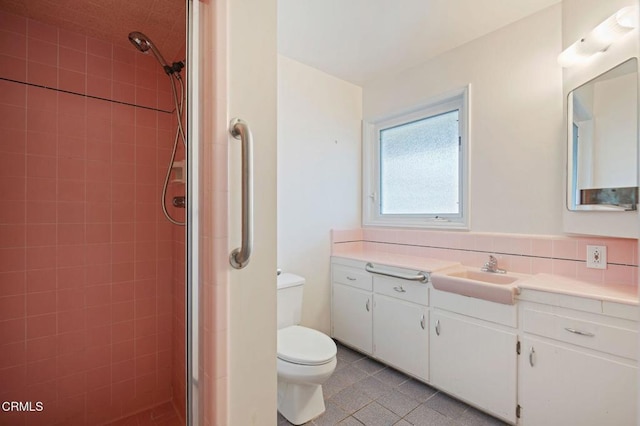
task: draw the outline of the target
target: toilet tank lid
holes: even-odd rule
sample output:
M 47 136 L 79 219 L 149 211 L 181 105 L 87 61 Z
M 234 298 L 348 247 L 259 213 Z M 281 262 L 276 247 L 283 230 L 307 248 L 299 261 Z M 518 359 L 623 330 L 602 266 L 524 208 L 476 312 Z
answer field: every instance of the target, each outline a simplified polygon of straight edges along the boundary
M 277 288 L 280 289 L 296 286 L 302 285 L 305 283 L 305 279 L 302 277 L 294 274 L 288 273 L 283 273 L 277 276 Z

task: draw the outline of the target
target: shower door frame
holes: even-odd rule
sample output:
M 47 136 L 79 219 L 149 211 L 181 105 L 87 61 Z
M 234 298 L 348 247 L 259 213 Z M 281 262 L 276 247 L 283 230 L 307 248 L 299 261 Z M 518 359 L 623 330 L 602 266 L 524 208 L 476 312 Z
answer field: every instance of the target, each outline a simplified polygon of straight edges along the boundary
M 188 102 L 188 171 L 187 194 L 188 198 L 186 254 L 187 314 L 187 425 L 217 425 L 276 424 L 277 389 L 276 372 L 276 278 L 276 212 L 277 0 L 188 0 Z M 251 263 L 241 271 L 230 268 L 229 260 L 230 247 L 240 241 L 240 144 L 230 142 L 227 125 L 234 116 L 249 122 L 254 141 L 255 193 L 261 195 L 254 198 L 254 249 Z
M 193 426 L 204 424 L 202 401 L 202 381 L 200 365 L 201 350 L 200 346 L 201 332 L 199 297 L 200 291 L 200 193 L 200 154 L 202 139 L 201 115 L 203 107 L 202 90 L 202 65 L 201 50 L 203 30 L 202 21 L 203 15 L 200 0 L 185 0 L 187 11 L 187 130 L 188 128 L 186 156 L 188 165 L 187 169 L 186 260 L 186 338 L 185 356 L 186 362 L 186 425 Z

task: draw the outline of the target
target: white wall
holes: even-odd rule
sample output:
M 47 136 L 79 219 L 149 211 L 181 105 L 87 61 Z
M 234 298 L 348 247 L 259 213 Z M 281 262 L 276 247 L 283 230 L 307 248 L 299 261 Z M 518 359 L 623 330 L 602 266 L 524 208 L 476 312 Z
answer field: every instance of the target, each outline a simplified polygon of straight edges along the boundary
M 372 120 L 425 103 L 433 97 L 471 84 L 470 99 L 470 223 L 472 231 L 534 234 L 559 234 L 562 228 L 561 212 L 564 193 L 562 186 L 564 167 L 563 158 L 564 142 L 562 106 L 562 75 L 557 60 L 561 45 L 561 5 L 556 5 L 439 56 L 415 68 L 365 84 L 363 91 L 364 120 Z
M 303 311 L 303 324 L 328 333 L 330 324 L 329 312 L 330 296 L 329 278 L 330 229 L 352 228 L 360 226 L 360 184 L 362 96 L 362 88 L 280 55 L 278 61 L 278 142 L 277 152 L 278 164 L 278 266 L 284 270 L 306 277 Z

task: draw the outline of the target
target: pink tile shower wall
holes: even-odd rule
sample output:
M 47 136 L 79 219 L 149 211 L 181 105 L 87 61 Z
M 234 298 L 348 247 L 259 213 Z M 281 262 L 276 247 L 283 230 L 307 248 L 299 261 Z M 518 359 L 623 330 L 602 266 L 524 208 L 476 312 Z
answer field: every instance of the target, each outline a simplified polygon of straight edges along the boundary
M 0 401 L 43 401 L 44 411 L 29 414 L 0 412 L 0 424 L 25 425 L 71 424 L 94 425 L 118 418 L 171 399 L 173 292 L 172 285 L 173 227 L 163 219 L 158 200 L 172 141 L 172 115 L 143 107 L 172 110 L 168 81 L 152 57 L 14 15 L 0 13 L 0 193 L 6 203 L 0 214 Z M 95 97 L 134 104 L 139 107 L 93 98 Z
M 186 417 L 186 357 L 185 353 L 186 343 L 186 267 L 185 258 L 186 252 L 185 239 L 186 235 L 184 227 L 174 226 L 173 231 L 173 272 L 172 276 L 173 304 L 172 334 L 173 338 L 172 353 L 172 374 L 171 381 L 173 393 L 173 405 L 183 421 Z M 168 197 L 186 196 L 186 189 L 184 184 L 170 184 L 168 192 Z M 176 153 L 176 161 L 184 161 L 186 157 L 185 146 L 180 138 Z M 186 209 L 177 209 L 172 211 L 173 218 L 181 222 L 186 222 Z M 183 61 L 186 57 L 186 45 L 177 55 L 174 61 Z M 174 116 L 172 131 L 174 138 L 177 130 L 177 122 Z M 181 73 L 186 87 L 186 69 Z M 183 178 L 185 178 L 186 168 L 183 172 Z M 179 94 L 180 87 L 176 86 Z
M 497 254 L 500 266 L 512 271 L 530 274 L 541 273 L 555 274 L 603 285 L 612 284 L 636 285 L 638 277 L 638 265 L 637 240 L 614 238 L 515 235 L 511 234 L 469 233 L 417 230 L 401 230 L 372 228 L 354 230 L 336 231 L 332 234 L 334 253 L 351 248 L 362 248 L 392 253 L 421 256 L 461 262 L 470 266 L 482 266 L 490 254 Z M 607 245 L 608 266 L 606 270 L 590 269 L 586 268 L 586 245 Z

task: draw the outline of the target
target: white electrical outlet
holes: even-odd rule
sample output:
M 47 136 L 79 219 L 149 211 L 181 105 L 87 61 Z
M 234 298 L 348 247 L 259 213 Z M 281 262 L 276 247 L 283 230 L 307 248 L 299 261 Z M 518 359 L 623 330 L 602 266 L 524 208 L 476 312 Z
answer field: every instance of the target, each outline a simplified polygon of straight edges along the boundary
M 606 246 L 595 246 L 587 245 L 587 253 L 586 257 L 587 261 L 587 268 L 600 269 L 607 269 L 607 250 Z

